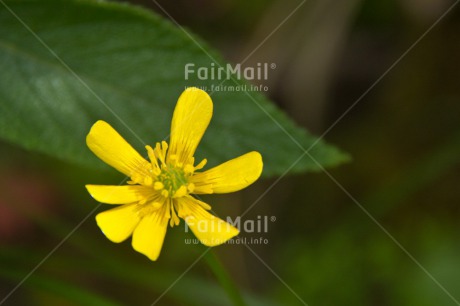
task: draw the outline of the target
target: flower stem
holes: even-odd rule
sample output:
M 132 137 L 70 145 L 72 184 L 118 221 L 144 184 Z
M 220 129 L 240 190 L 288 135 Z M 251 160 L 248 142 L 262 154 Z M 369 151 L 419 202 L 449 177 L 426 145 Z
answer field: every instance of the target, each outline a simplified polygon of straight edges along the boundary
M 212 249 L 211 249 L 204 257 L 208 265 L 218 280 L 220 284 L 226 292 L 228 296 L 235 306 L 245 306 L 247 305 L 242 296 L 238 288 L 225 268 L 222 263 Z

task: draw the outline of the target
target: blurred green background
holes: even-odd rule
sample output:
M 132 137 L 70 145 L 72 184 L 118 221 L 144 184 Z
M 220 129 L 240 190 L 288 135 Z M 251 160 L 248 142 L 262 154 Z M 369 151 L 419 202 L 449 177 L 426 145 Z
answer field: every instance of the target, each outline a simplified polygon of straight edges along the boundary
M 352 162 L 321 172 L 290 175 L 261 180 L 241 193 L 205 198 L 220 216 L 236 216 L 257 201 L 246 217 L 275 216 L 276 221 L 269 224 L 269 232 L 262 235 L 270 242 L 265 245 L 224 245 L 214 249 L 250 305 L 303 305 L 301 300 L 310 305 L 456 305 L 460 299 L 459 179 L 460 175 L 460 72 L 459 7 L 454 7 L 421 41 L 417 40 L 456 2 L 444 0 L 391 0 L 305 1 L 251 1 L 146 1 L 131 1 L 175 20 L 219 50 L 227 61 L 234 63 L 245 61 L 247 66 L 263 62 L 276 63 L 276 69 L 270 72 L 268 96 L 296 122 L 318 136 L 327 131 L 324 139 L 352 155 Z M 203 258 L 187 271 L 206 248 L 199 245 L 185 245 L 182 226 L 169 229 L 159 261 L 153 263 L 131 249 L 130 243 L 113 244 L 103 236 L 94 221 L 94 214 L 82 221 L 97 205 L 83 189 L 86 183 L 117 184 L 121 176 L 114 172 L 98 171 L 66 163 L 1 142 L 0 156 L 0 263 L 0 301 L 30 272 L 34 273 L 1 305 L 151 305 L 232 305 Z M 243 237 L 259 238 L 259 234 L 241 233 Z M 399 61 L 400 57 L 418 41 L 416 45 Z

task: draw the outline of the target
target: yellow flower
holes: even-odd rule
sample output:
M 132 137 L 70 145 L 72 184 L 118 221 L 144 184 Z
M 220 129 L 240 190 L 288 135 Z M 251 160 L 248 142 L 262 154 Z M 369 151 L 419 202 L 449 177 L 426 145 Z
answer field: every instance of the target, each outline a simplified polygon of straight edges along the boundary
M 203 172 L 199 171 L 206 165 L 206 159 L 195 165 L 194 153 L 212 117 L 213 105 L 211 99 L 207 93 L 196 88 L 187 88 L 179 98 L 173 115 L 169 147 L 165 141 L 156 144 L 155 148 L 146 146 L 150 162 L 145 159 L 130 145 L 106 122 L 98 121 L 93 125 L 86 139 L 87 144 L 91 151 L 103 161 L 129 177 L 128 185 L 121 186 L 99 185 L 85 185 L 93 198 L 102 203 L 122 205 L 98 214 L 96 218 L 97 223 L 107 238 L 116 243 L 122 242 L 132 235 L 132 245 L 135 250 L 145 255 L 152 260 L 156 260 L 160 253 L 169 221 L 170 226 L 178 225 L 182 217 L 198 239 L 207 246 L 213 246 L 221 244 L 240 233 L 235 227 L 209 213 L 209 205 L 191 196 L 191 194 L 229 193 L 243 189 L 259 178 L 263 168 L 262 157 L 258 152 L 250 152 Z

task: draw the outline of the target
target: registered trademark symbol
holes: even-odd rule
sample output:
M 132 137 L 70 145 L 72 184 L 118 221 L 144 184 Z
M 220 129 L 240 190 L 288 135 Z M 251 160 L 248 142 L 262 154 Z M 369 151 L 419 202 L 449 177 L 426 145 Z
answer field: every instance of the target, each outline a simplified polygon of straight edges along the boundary
M 276 64 L 274 63 L 273 62 L 270 66 L 271 69 L 275 69 L 276 68 Z M 275 219 L 276 219 L 276 218 L 275 217 Z
M 270 219 L 271 222 L 275 222 L 276 221 L 276 217 L 275 216 L 271 216 Z

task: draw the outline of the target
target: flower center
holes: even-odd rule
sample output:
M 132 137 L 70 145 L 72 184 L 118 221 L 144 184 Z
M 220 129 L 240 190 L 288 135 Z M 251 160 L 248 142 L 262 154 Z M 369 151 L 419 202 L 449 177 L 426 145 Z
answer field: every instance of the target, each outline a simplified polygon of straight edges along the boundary
M 157 177 L 157 182 L 161 183 L 164 190 L 168 191 L 169 195 L 173 195 L 183 186 L 187 189 L 188 182 L 187 178 L 183 170 L 183 169 L 172 166 L 165 166 L 161 169 L 161 173 Z
M 159 191 L 164 198 L 176 198 L 185 196 L 194 190 L 194 184 L 189 182 L 189 178 L 195 170 L 200 169 L 205 165 L 206 160 L 203 160 L 200 164 L 195 167 L 193 165 L 193 157 L 191 164 L 184 164 L 177 161 L 177 156 L 173 155 L 167 156 L 168 148 L 167 142 L 156 143 L 155 149 L 147 145 L 146 147 L 151 163 L 151 171 L 152 176 L 148 176 L 146 180 L 144 180 L 144 185 L 148 186 L 152 186 L 152 182 L 155 190 Z

